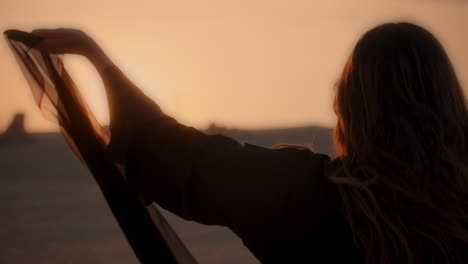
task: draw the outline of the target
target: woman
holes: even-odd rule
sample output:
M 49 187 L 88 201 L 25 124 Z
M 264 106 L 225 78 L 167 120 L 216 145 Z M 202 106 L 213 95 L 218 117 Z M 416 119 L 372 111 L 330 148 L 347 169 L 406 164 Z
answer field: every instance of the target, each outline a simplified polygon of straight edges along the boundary
M 108 149 L 109 155 L 124 166 L 130 183 L 142 193 L 148 202 L 154 202 L 186 219 L 206 224 L 227 226 L 241 238 L 246 246 L 264 263 L 295 263 L 299 262 L 340 263 L 467 263 L 468 247 L 468 111 L 464 95 L 448 57 L 440 44 L 428 31 L 410 23 L 393 23 L 379 26 L 369 31 L 359 40 L 346 65 L 337 86 L 335 108 L 338 118 L 336 133 L 338 158 L 331 160 L 327 156 L 298 148 L 267 149 L 248 144 L 243 145 L 222 135 L 207 135 L 193 128 L 182 125 L 167 115 L 126 78 L 92 39 L 81 31 L 66 29 L 32 31 L 45 39 L 39 47 L 51 53 L 71 53 L 84 55 L 94 64 L 104 81 L 110 106 L 112 139 Z

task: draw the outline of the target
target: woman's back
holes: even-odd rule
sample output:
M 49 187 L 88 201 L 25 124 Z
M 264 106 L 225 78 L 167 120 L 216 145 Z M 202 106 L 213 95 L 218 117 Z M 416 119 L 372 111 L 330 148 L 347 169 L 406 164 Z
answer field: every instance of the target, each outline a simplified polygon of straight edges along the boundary
M 460 263 L 468 260 L 463 255 L 468 247 L 468 113 L 464 95 L 448 57 L 439 42 L 427 31 L 415 25 L 407 23 L 381 25 L 366 33 L 357 44 L 346 66 L 338 86 L 335 107 L 339 120 L 336 130 L 336 137 L 344 169 L 332 180 L 339 186 L 349 221 L 358 244 L 365 253 L 368 262 L 391 263 Z

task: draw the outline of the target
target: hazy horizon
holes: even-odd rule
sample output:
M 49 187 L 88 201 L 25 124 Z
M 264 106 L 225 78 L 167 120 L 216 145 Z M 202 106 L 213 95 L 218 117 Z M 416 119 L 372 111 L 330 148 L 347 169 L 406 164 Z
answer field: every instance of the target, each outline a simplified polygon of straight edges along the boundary
M 468 1 L 440 1 L 430 0 L 402 1 L 383 0 L 379 1 L 364 0 L 348 2 L 336 1 L 217 1 L 211 0 L 195 1 L 89 1 L 19 0 L 3 2 L 0 12 L 0 29 L 14 28 L 28 31 L 37 28 L 74 27 L 83 29 L 96 39 L 132 81 L 158 102 L 166 112 L 172 115 L 182 123 L 204 129 L 212 122 L 228 127 L 249 129 L 291 127 L 313 124 L 329 127 L 335 126 L 335 116 L 332 109 L 334 85 L 353 46 L 362 33 L 382 22 L 403 20 L 417 23 L 429 29 L 440 39 L 450 56 L 466 93 L 468 89 L 468 35 L 465 28 L 468 23 Z M 34 103 L 27 84 L 5 41 L 0 41 L 0 66 L 3 70 L 0 116 L 0 131 L 4 131 L 14 112 L 25 112 L 27 116 L 26 126 L 29 131 L 49 131 L 56 126 L 43 119 Z M 85 59 L 73 56 L 65 56 L 66 65 L 99 119 L 106 123 L 107 115 L 105 95 L 99 78 L 90 64 Z

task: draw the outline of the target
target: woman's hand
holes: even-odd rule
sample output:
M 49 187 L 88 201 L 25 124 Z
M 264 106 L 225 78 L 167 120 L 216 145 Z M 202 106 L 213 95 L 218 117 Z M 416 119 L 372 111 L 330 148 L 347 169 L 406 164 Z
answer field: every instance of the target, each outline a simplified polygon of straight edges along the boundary
M 112 65 L 112 61 L 107 56 L 95 41 L 89 36 L 81 30 L 75 29 L 59 28 L 61 29 L 41 29 L 33 30 L 32 34 L 42 37 L 43 39 L 38 45 L 37 47 L 45 52 L 57 54 L 75 54 L 85 56 L 92 62 L 99 72 L 100 72 L 108 66 Z

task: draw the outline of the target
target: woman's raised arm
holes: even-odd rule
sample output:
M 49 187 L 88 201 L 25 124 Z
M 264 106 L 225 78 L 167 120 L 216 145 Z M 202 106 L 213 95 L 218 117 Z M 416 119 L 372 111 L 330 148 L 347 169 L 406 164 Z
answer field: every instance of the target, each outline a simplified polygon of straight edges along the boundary
M 43 48 L 50 52 L 79 54 L 85 56 L 95 65 L 103 80 L 107 93 L 109 103 L 111 124 L 111 141 L 107 153 L 124 165 L 129 183 L 142 193 L 147 202 L 154 202 L 185 219 L 207 224 L 227 226 L 240 236 L 247 247 L 261 260 L 267 261 L 282 252 L 270 253 L 279 245 L 285 243 L 289 228 L 294 222 L 287 216 L 295 213 L 310 212 L 302 207 L 320 207 L 323 199 L 319 199 L 325 188 L 324 167 L 329 158 L 323 155 L 317 155 L 308 150 L 296 149 L 269 149 L 247 144 L 243 145 L 231 138 L 221 135 L 208 135 L 194 128 L 180 124 L 173 118 L 163 113 L 156 103 L 141 92 L 111 61 L 98 45 L 86 35 L 80 31 L 62 29 L 55 31 L 35 31 L 39 35 L 45 37 Z M 318 196 L 315 204 L 308 196 Z

